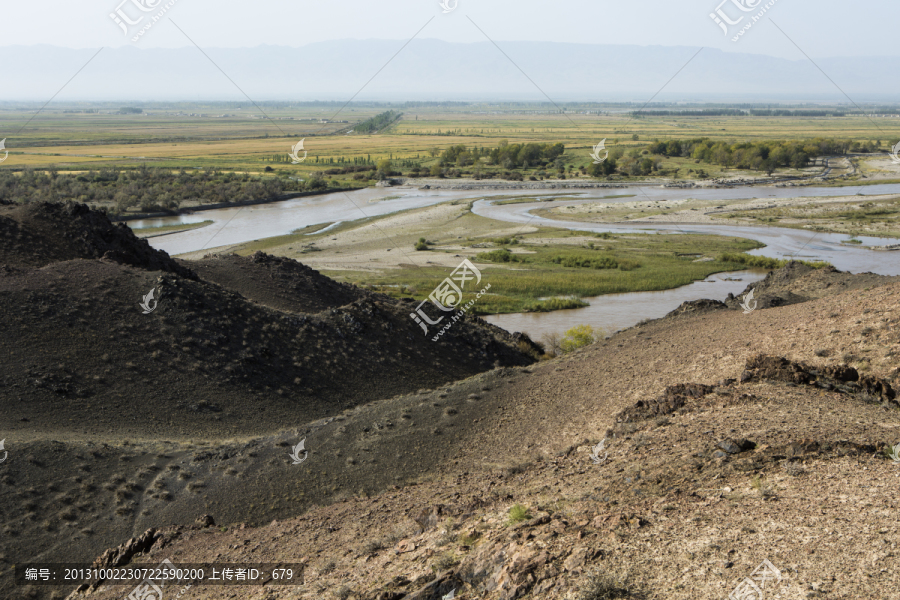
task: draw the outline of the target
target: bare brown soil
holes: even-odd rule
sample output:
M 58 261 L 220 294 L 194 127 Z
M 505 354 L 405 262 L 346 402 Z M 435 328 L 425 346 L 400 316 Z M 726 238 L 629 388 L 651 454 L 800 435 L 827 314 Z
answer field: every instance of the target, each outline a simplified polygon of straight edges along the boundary
M 77 426 L 48 428 L 32 422 L 33 439 L 6 445 L 11 458 L 0 466 L 3 572 L 17 560 L 98 559 L 101 563 L 282 562 L 302 565 L 303 580 L 292 586 L 190 588 L 186 598 L 438 600 L 455 588 L 457 599 L 597 599 L 582 592 L 597 573 L 617 577 L 621 597 L 708 599 L 727 597 L 765 558 L 781 571 L 781 581 L 766 589 L 766 598 L 900 598 L 899 467 L 883 456 L 883 447 L 900 442 L 900 364 L 900 284 L 888 279 L 826 271 L 811 273 L 792 265 L 760 283 L 759 298 L 788 298 L 746 314 L 734 309 L 699 311 L 643 324 L 570 355 L 533 365 L 508 366 L 339 408 L 315 420 L 285 422 L 231 435 L 199 424 L 189 439 L 159 431 L 130 440 L 77 437 Z M 279 277 L 305 276 L 304 269 L 266 257 L 228 260 L 245 274 L 225 273 L 258 298 L 235 297 L 260 311 L 290 310 L 294 294 L 280 295 Z M 104 584 L 72 598 L 120 599 L 132 590 Z M 14 598 L 71 593 L 73 588 L 19 587 L 9 593 Z M 214 270 L 196 267 L 201 281 L 178 285 L 212 295 Z M 293 466 L 289 449 L 305 437 L 309 458 Z M 461 356 L 443 345 L 442 367 L 452 369 Z M 345 288 L 322 282 L 323 301 L 338 297 Z M 528 511 L 523 521 L 510 523 L 510 508 L 519 503 Z M 588 457 L 591 448 L 606 437 L 599 465 Z M 11 294 L 32 283 L 19 279 L 0 293 Z M 340 386 L 349 374 L 344 366 L 328 385 Z M 408 369 L 425 368 L 426 359 L 415 357 Z M 136 537 L 117 552 L 102 551 Z M 204 375 L 184 374 L 196 386 Z M 274 404 L 262 393 L 267 412 Z

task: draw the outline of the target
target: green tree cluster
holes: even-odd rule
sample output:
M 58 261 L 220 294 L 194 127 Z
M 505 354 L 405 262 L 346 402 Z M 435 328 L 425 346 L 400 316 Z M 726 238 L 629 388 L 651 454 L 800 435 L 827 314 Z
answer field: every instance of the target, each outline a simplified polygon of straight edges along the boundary
M 60 174 L 52 170 L 46 173 L 27 169 L 18 175 L 10 171 L 0 171 L 0 199 L 23 203 L 43 201 L 71 201 L 97 203 L 113 203 L 119 212 L 136 206 L 145 211 L 164 209 L 176 209 L 183 201 L 198 201 L 202 203 L 221 203 L 274 198 L 288 191 L 299 191 L 322 189 L 328 186 L 321 176 L 311 178 L 305 182 L 288 181 L 273 177 L 256 177 L 245 174 L 227 173 L 211 169 L 192 171 L 142 167 L 130 170 L 107 168 L 82 174 Z

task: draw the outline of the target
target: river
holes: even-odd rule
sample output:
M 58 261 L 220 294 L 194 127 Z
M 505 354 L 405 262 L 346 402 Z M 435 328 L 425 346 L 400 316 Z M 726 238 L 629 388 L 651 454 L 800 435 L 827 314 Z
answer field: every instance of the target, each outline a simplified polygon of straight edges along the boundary
M 774 227 L 735 226 L 723 224 L 652 223 L 621 225 L 598 225 L 575 221 L 548 219 L 530 214 L 533 209 L 596 202 L 631 202 L 642 199 L 655 201 L 689 199 L 712 200 L 848 196 L 858 194 L 869 196 L 900 193 L 900 183 L 860 187 L 825 188 L 821 187 L 761 187 L 698 189 L 647 187 L 623 188 L 477 191 L 473 190 L 422 190 L 414 188 L 380 188 L 330 194 L 260 205 L 197 212 L 193 214 L 132 222 L 131 227 L 151 227 L 213 220 L 210 226 L 184 232 L 151 238 L 150 245 L 174 255 L 285 234 L 311 225 L 354 220 L 452 201 L 477 199 L 472 212 L 481 216 L 507 222 L 567 228 L 578 231 L 632 233 L 662 230 L 669 233 L 699 233 L 741 237 L 760 241 L 767 246 L 750 253 L 777 258 L 791 257 L 809 260 L 824 260 L 845 271 L 900 275 L 900 253 L 871 251 L 867 246 L 898 244 L 900 240 L 860 236 L 861 245 L 841 244 L 848 236 Z M 706 298 L 723 300 L 729 292 L 737 295 L 750 283 L 762 277 L 760 273 L 742 272 L 738 274 L 723 274 L 673 290 L 609 295 L 587 299 L 591 307 L 550 313 L 490 316 L 487 320 L 509 330 L 527 332 L 538 338 L 548 331 L 561 332 L 576 324 L 590 324 L 609 333 L 645 319 L 662 316 L 685 301 Z M 535 203 L 494 205 L 493 196 L 535 196 Z M 559 194 L 572 194 L 568 199 L 546 202 L 538 199 Z M 602 198 L 613 194 L 637 194 L 628 198 Z M 727 277 L 743 279 L 740 283 L 724 281 Z
M 484 316 L 486 321 L 512 332 L 523 332 L 538 342 L 545 334 L 555 333 L 561 336 L 565 331 L 576 325 L 590 325 L 596 332 L 610 335 L 616 331 L 633 326 L 646 319 L 661 318 L 685 302 L 705 298 L 724 300 L 730 292 L 736 296 L 743 292 L 746 286 L 765 277 L 766 270 L 749 270 L 736 272 L 715 274 L 702 281 L 698 281 L 672 290 L 611 294 L 583 299 L 591 304 L 587 307 L 543 313 L 522 313 Z

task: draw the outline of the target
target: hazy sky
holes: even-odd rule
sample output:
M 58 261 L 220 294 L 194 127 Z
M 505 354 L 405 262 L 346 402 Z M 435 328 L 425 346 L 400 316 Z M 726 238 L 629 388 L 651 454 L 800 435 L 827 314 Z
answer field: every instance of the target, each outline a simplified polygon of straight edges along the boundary
M 900 57 L 897 26 L 900 21 L 900 2 L 883 0 L 858 4 L 835 0 L 776 0 L 761 22 L 735 43 L 709 17 L 721 0 L 506 0 L 459 0 L 456 9 L 444 15 L 438 0 L 176 0 L 163 19 L 136 42 L 132 42 L 109 16 L 123 0 L 53 0 L 25 1 L 0 0 L 0 45 L 47 44 L 77 48 L 93 48 L 131 45 L 139 47 L 181 47 L 191 44 L 169 20 L 176 22 L 200 47 L 249 47 L 265 44 L 299 47 L 312 42 L 352 38 L 407 40 L 424 26 L 418 36 L 460 42 L 485 40 L 484 35 L 471 23 L 470 18 L 492 39 L 617 44 L 706 46 L 729 51 L 764 54 L 799 60 L 804 55 L 769 21 L 773 21 L 811 57 L 888 55 Z M 722 9 L 734 19 L 742 14 L 731 1 L 753 5 L 770 0 L 727 0 Z M 131 1 L 154 5 L 161 0 L 126 0 L 122 10 L 131 15 L 141 15 Z M 297 61 L 311 59 L 298 52 Z

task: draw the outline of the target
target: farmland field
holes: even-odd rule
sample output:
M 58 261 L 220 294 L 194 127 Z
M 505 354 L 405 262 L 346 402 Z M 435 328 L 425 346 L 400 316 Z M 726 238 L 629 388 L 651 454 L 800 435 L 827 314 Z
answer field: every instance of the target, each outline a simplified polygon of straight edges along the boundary
M 173 168 L 202 167 L 256 173 L 268 166 L 299 176 L 332 166 L 336 160 L 413 160 L 427 168 L 438 160 L 430 153 L 460 144 L 470 147 L 494 147 L 505 141 L 512 143 L 563 143 L 566 162 L 578 168 L 590 165 L 589 151 L 604 138 L 607 148 L 640 149 L 655 140 L 708 138 L 714 142 L 825 139 L 846 139 L 861 142 L 879 142 L 878 147 L 887 151 L 889 141 L 867 115 L 851 114 L 839 117 L 675 116 L 655 117 L 631 116 L 640 106 L 568 107 L 564 113 L 545 105 L 480 105 L 475 103 L 461 107 L 421 106 L 395 107 L 403 116 L 390 127 L 375 134 L 347 134 L 354 125 L 386 110 L 384 105 L 351 105 L 336 115 L 341 106 L 329 105 L 294 107 L 226 103 L 208 105 L 146 105 L 139 114 L 117 114 L 120 108 L 106 105 L 50 106 L 33 119 L 35 111 L 0 104 L 0 130 L 10 132 L 6 144 L 11 156 L 3 168 L 52 168 L 75 171 L 109 166 L 132 167 L 143 164 Z M 310 157 L 301 165 L 290 165 L 286 152 L 303 137 Z M 686 176 L 687 159 L 665 160 L 664 169 L 680 168 L 677 175 Z M 710 177 L 728 174 L 732 170 L 703 165 Z

